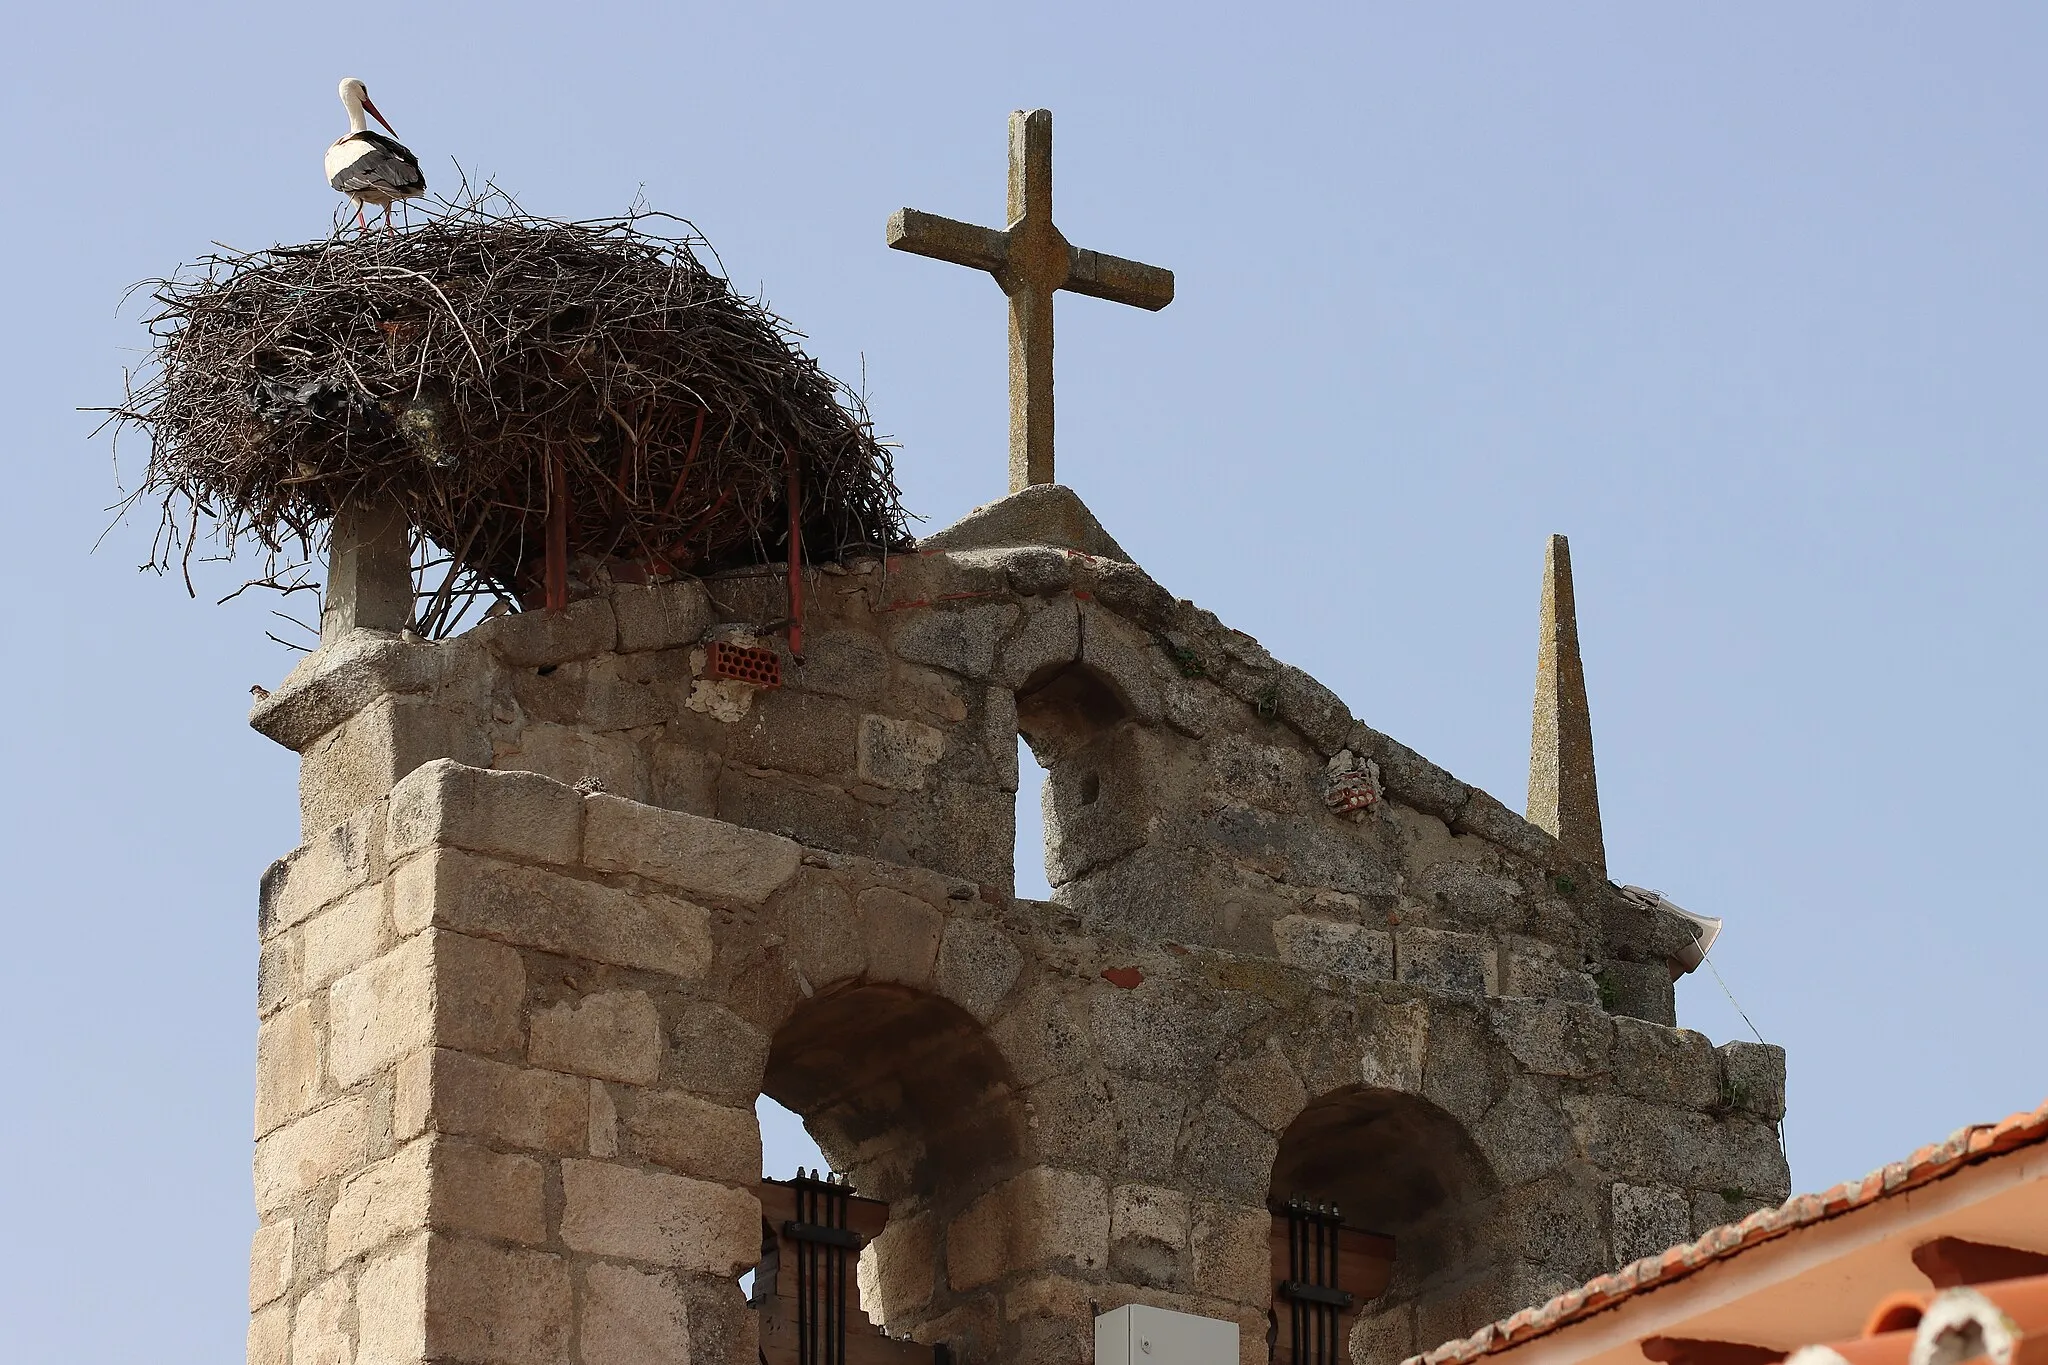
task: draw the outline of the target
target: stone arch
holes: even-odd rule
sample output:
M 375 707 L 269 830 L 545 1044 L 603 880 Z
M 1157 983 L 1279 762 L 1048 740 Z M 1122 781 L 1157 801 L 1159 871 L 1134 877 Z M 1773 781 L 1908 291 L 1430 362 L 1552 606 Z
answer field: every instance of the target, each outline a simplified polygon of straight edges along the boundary
M 1349 1084 L 1308 1102 L 1282 1133 L 1268 1192 L 1269 1205 L 1278 1213 L 1290 1198 L 1337 1206 L 1346 1225 L 1393 1239 L 1393 1264 L 1383 1294 L 1359 1308 L 1367 1316 L 1450 1292 L 1484 1261 L 1485 1218 L 1499 1185 L 1478 1144 L 1455 1117 L 1429 1100 L 1398 1090 Z
M 947 1231 L 963 1209 L 1022 1170 L 1029 1157 L 1025 1107 L 1003 1055 L 976 1016 L 944 997 L 903 985 L 863 982 L 820 993 L 798 1003 L 772 1035 L 760 1090 L 798 1115 L 834 1168 L 850 1175 L 855 1193 L 890 1204 L 889 1225 L 861 1258 L 860 1287 L 863 1306 L 893 1333 L 910 1332 L 964 1308 L 975 1317 L 976 1293 L 956 1293 L 947 1265 Z

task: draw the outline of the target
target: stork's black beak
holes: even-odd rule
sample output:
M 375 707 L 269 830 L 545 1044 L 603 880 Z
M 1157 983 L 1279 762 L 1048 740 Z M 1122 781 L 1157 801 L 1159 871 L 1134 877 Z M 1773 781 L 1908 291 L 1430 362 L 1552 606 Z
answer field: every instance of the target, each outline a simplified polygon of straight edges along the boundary
M 372 116 L 394 136 L 397 136 L 396 132 L 370 99 L 366 95 L 362 101 L 364 110 Z

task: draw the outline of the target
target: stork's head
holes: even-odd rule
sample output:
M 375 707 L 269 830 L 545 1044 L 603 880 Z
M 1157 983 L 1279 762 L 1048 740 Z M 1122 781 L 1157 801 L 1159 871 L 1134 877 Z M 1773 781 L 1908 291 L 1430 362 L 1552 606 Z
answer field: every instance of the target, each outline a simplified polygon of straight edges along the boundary
M 352 112 L 359 108 L 369 114 L 396 137 L 396 132 L 369 98 L 364 82 L 357 78 L 349 77 L 340 81 L 339 94 L 344 106 Z

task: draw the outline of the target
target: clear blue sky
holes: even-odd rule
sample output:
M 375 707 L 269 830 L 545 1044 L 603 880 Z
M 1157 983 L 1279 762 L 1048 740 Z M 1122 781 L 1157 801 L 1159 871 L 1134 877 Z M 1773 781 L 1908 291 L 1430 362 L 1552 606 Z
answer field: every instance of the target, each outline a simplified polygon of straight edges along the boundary
M 1002 210 L 1006 113 L 1040 103 L 1057 111 L 1057 218 L 1077 243 L 1174 267 L 1180 297 L 1159 316 L 1070 297 L 1059 311 L 1060 470 L 1153 574 L 1334 686 L 1360 716 L 1519 807 L 1523 788 L 1542 537 L 1572 536 L 1613 873 L 1729 921 L 1720 966 L 1760 1028 L 1790 1048 L 1794 1182 L 1816 1188 L 2043 1096 L 2043 445 L 2048 347 L 2048 10 L 2037 4 L 1040 5 L 1012 27 L 992 5 L 112 5 L 79 0 L 14 11 L 4 62 L 7 475 L 0 549 L 9 974 L 0 1136 L 0 1333 L 11 1361 L 223 1361 L 240 1351 L 246 1252 L 256 876 L 295 840 L 293 759 L 243 727 L 248 687 L 286 670 L 259 601 L 219 608 L 145 575 L 146 522 L 94 542 L 114 493 L 107 451 L 73 407 L 112 399 L 142 337 L 124 287 L 205 250 L 319 236 L 333 211 L 318 157 L 342 126 L 335 81 L 359 74 L 438 181 L 455 156 L 549 214 L 598 215 L 645 197 L 702 225 L 733 274 L 804 328 L 828 368 L 868 385 L 914 507 L 940 525 L 1004 487 L 1002 301 L 986 277 L 884 250 L 882 222 L 900 204 L 992 223 Z M 1722 1040 L 1744 1032 L 1712 981 L 1685 982 L 1682 1019 Z

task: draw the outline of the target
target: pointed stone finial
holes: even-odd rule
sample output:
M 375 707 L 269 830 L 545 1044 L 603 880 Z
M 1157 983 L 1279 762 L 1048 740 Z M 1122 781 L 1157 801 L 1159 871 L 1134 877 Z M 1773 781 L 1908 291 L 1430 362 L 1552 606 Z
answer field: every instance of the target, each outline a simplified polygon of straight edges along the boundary
M 1547 543 L 1540 611 L 1540 630 L 1528 788 L 1527 819 L 1557 837 L 1567 851 L 1604 872 L 1606 867 L 1590 719 L 1578 636 L 1568 541 L 1563 535 L 1552 535 Z

